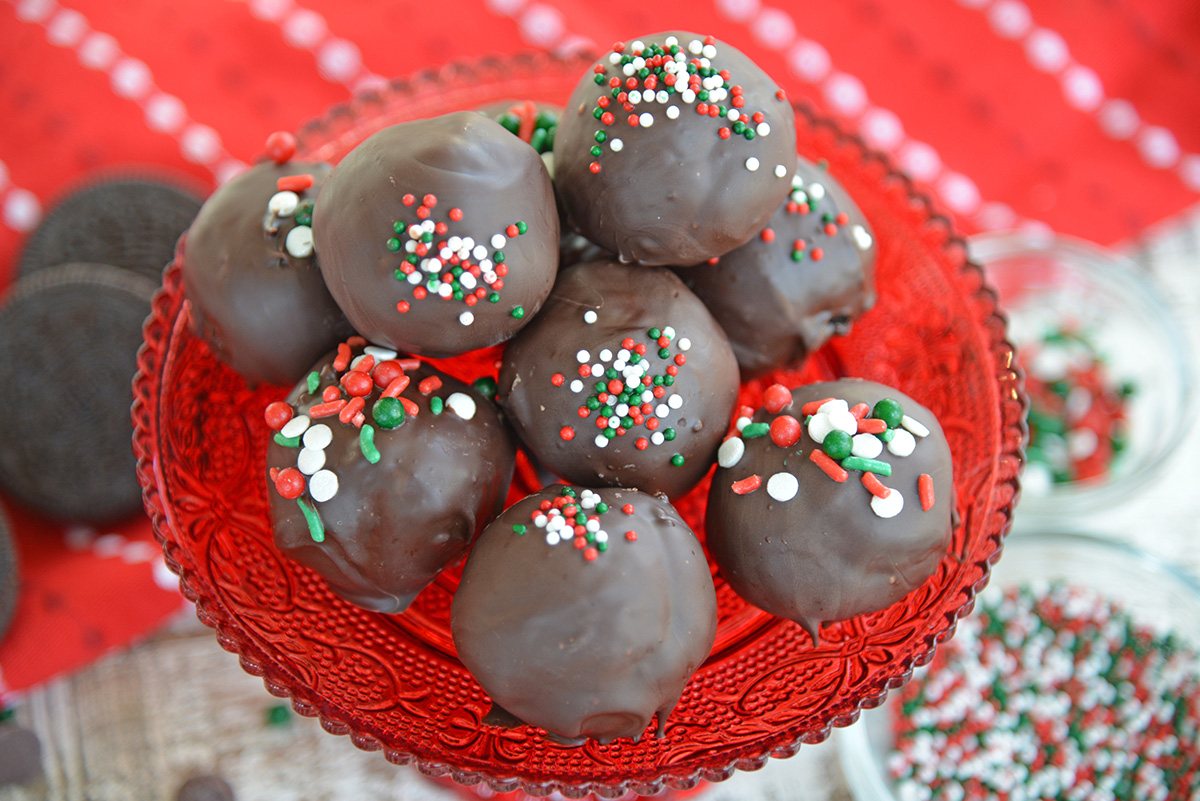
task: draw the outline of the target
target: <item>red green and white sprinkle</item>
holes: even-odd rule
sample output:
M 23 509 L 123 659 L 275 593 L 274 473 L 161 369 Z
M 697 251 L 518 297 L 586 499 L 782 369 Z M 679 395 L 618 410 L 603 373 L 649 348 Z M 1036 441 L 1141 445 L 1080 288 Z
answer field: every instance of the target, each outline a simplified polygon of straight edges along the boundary
M 593 561 L 609 548 L 610 536 L 602 524 L 602 519 L 611 509 L 599 494 L 589 489 L 576 489 L 565 485 L 553 500 L 543 499 L 530 515 L 529 523 L 516 523 L 512 528 L 514 534 L 524 536 L 532 527 L 543 531 L 546 544 L 553 546 L 568 543 L 581 552 L 586 561 Z M 629 542 L 637 541 L 637 531 L 627 530 L 622 536 Z M 628 503 L 619 510 L 626 515 L 634 514 L 633 505 Z
M 1200 656 L 1193 645 L 1152 631 L 1092 589 L 1045 583 L 1012 588 L 999 597 L 982 596 L 977 614 L 960 622 L 955 638 L 940 647 L 931 664 L 899 692 L 895 748 L 886 765 L 903 801 L 982 801 L 986 799 L 1031 799 L 1160 801 L 1200 798 Z
M 302 199 L 299 193 L 311 187 L 314 183 L 311 174 L 280 177 L 278 191 L 267 200 L 267 213 L 264 217 L 263 228 L 265 233 L 273 236 L 279 232 L 279 219 L 295 218 L 295 225 L 284 238 L 284 248 L 292 258 L 304 259 L 311 257 L 314 251 L 311 224 L 314 199 Z

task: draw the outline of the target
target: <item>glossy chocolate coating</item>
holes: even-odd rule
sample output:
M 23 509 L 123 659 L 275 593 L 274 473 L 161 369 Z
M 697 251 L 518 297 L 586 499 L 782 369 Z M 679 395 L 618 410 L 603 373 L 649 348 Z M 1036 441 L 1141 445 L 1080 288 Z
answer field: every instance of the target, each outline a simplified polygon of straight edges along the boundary
M 268 493 L 276 545 L 288 556 L 320 573 L 340 596 L 364 608 L 386 613 L 400 613 L 439 571 L 464 553 L 471 541 L 502 507 L 514 466 L 515 440 L 493 404 L 468 386 L 423 364 L 406 372 L 412 381 L 400 396 L 415 403 L 419 411 L 391 430 L 383 428 L 371 415 L 382 390 L 375 385 L 365 403 L 366 422 L 374 427 L 374 445 L 382 458 L 376 463 L 368 462 L 360 445 L 360 427 L 341 423 L 337 415 L 312 420 L 313 424 L 326 424 L 332 432 L 332 442 L 326 446 L 324 468 L 336 473 L 339 490 L 329 501 L 313 501 L 310 484 L 300 498 L 318 511 L 324 527 L 324 542 L 316 543 L 297 501 L 284 498 L 268 478 Z M 322 401 L 322 393 L 343 374 L 333 369 L 331 355 L 315 366 L 321 380 L 316 394 L 310 394 L 303 380 L 286 398 L 298 416 Z M 273 440 L 267 450 L 267 468 L 297 467 L 299 447 L 285 447 Z M 456 392 L 470 397 L 476 412 L 468 421 L 446 404 L 438 415 L 433 410 L 434 397 L 444 401 Z M 420 390 L 422 380 L 436 376 L 442 385 L 427 395 Z
M 555 484 L 514 504 L 483 532 L 468 558 L 452 607 L 451 626 L 458 655 L 496 704 L 521 721 L 544 728 L 558 740 L 577 744 L 590 737 L 603 743 L 619 737 L 640 737 L 655 714 L 660 735 L 688 680 L 711 651 L 716 631 L 716 598 L 710 572 L 701 547 L 691 530 L 666 501 L 636 490 L 605 488 L 594 490 L 608 511 L 587 510 L 607 533 L 607 550 L 600 552 L 577 547 L 570 536 L 553 545 L 531 519 L 542 502 L 557 499 L 564 487 Z M 527 527 L 526 534 L 515 533 L 514 523 Z M 574 486 L 578 498 L 585 498 L 584 490 Z
M 764 231 L 717 261 L 677 271 L 681 278 L 706 304 L 729 337 L 745 380 L 775 368 L 800 365 L 833 335 L 847 335 L 854 320 L 875 304 L 874 270 L 876 247 L 873 232 L 857 205 L 827 171 L 798 156 L 794 191 L 775 212 Z M 844 223 L 836 222 L 843 213 Z
M 353 331 L 326 288 L 316 256 L 297 258 L 288 253 L 285 242 L 297 223 L 294 216 L 274 218 L 268 210 L 268 203 L 277 192 L 277 179 L 286 176 L 311 174 L 315 185 L 297 194 L 301 200 L 314 198 L 330 169 L 326 164 L 294 161 L 278 164 L 268 161 L 256 165 L 221 187 L 206 201 L 186 235 L 182 271 L 186 295 L 191 302 L 191 329 L 208 343 L 215 355 L 252 383 L 292 384 L 329 348 Z
M 716 51 L 710 61 L 712 70 L 728 70 L 729 96 L 718 104 L 730 112 L 733 86 L 740 86 L 745 103 L 739 113 L 761 114 L 770 131 L 749 141 L 740 133 L 723 138 L 721 132 L 736 122 L 698 113 L 700 98 L 688 102 L 681 94 L 664 95 L 665 103 L 649 98 L 626 108 L 611 95 L 610 80 L 629 81 L 621 66 L 612 64 L 608 53 L 596 61 L 602 84 L 591 69 L 582 77 L 566 105 L 555 140 L 555 179 L 569 226 L 624 261 L 648 265 L 692 265 L 723 254 L 745 243 L 762 229 L 789 191 L 796 146 L 794 111 L 776 84 L 749 58 L 726 43 L 714 42 Z M 647 48 L 675 37 L 690 60 L 704 58 L 686 51 L 689 44 L 705 37 L 687 32 L 667 32 L 641 38 Z M 649 114 L 650 125 L 629 123 L 630 116 Z M 665 76 L 656 75 L 655 94 L 667 91 Z M 604 112 L 614 114 L 611 123 L 605 124 Z M 753 171 L 746 163 L 755 158 Z
M 705 525 L 707 549 L 732 588 L 750 603 L 770 613 L 798 622 L 816 641 L 818 625 L 881 609 L 900 599 L 930 576 L 945 554 L 950 541 L 954 511 L 951 451 L 932 412 L 898 391 L 873 382 L 847 378 L 836 382 L 815 383 L 793 390 L 793 404 L 776 415 L 760 408 L 753 421 L 766 422 L 788 414 L 803 422 L 802 407 L 810 401 L 834 397 L 872 406 L 882 398 L 892 398 L 931 432 L 925 438 L 917 438 L 911 455 L 898 458 L 885 449 L 878 458 L 893 465 L 891 477 L 879 477 L 883 485 L 903 493 L 904 507 L 895 517 L 881 518 L 872 509 L 870 492 L 861 482 L 862 472 L 853 469 L 844 483 L 835 482 L 810 459 L 810 452 L 820 448 L 806 430 L 794 447 L 778 447 L 769 435 L 744 439 L 745 453 L 733 467 L 717 467 L 711 487 Z M 770 476 L 788 471 L 800 481 L 796 497 L 782 502 L 767 492 Z M 929 511 L 923 511 L 918 494 L 918 477 L 923 473 L 932 476 L 935 503 Z M 755 474 L 761 477 L 762 486 L 747 494 L 735 494 L 730 485 Z
M 549 293 L 557 268 L 559 225 L 550 178 L 537 152 L 500 125 L 479 112 L 459 112 L 435 118 L 402 123 L 382 130 L 355 147 L 334 170 L 321 192 L 314 219 L 314 235 L 329 289 L 358 332 L 371 341 L 411 353 L 433 356 L 453 355 L 503 342 L 528 322 Z M 463 299 L 442 298 L 427 284 L 455 268 L 438 246 L 454 237 L 470 238 L 480 253 L 468 256 L 472 265 L 493 264 L 503 273 L 500 288 L 481 277 L 459 278 L 443 286 L 464 291 Z M 406 264 L 412 225 L 444 223 L 444 233 L 432 233 L 428 255 L 414 254 L 415 272 L 424 278 L 415 285 L 396 270 L 414 267 Z M 525 233 L 506 236 L 509 226 L 524 223 Z M 467 303 L 464 295 L 484 290 L 473 306 Z M 431 208 L 423 203 L 429 194 L 437 201 Z M 499 235 L 504 240 L 498 247 L 492 240 Z M 454 287 L 460 279 L 471 285 Z M 440 267 L 428 260 L 447 261 Z
M 624 486 L 678 498 L 694 485 L 710 467 L 736 400 L 738 381 L 736 360 L 725 336 L 699 299 L 669 269 L 640 267 L 609 261 L 592 261 L 565 269 L 541 313 L 507 345 L 498 381 L 498 400 L 525 445 L 547 468 L 566 479 L 587 486 Z M 598 447 L 596 438 L 604 433 L 597 421 L 618 405 L 601 401 L 585 418 L 580 412 L 597 393 L 596 384 L 615 380 L 609 375 L 582 377 L 580 356 L 586 354 L 586 366 L 615 363 L 626 339 L 647 347 L 643 363 L 651 380 L 670 378 L 639 425 L 631 415 L 624 415 L 636 423 Z M 673 326 L 675 337 L 666 345 L 667 358 L 660 356 L 660 344 L 648 334 L 653 327 L 663 331 Z M 672 463 L 676 454 L 683 457 L 682 466 Z M 588 312 L 595 312 L 595 322 L 586 322 Z M 654 442 L 656 433 L 665 436 L 661 443 Z M 658 391 L 652 384 L 641 391 Z M 602 360 L 606 349 L 611 359 Z

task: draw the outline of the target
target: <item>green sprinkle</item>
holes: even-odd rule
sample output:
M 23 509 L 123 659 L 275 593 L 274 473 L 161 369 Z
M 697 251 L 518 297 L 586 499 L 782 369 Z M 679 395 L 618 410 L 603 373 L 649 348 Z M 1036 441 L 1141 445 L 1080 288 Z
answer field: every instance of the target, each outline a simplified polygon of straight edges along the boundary
M 300 446 L 301 438 L 300 436 L 292 437 L 284 437 L 281 433 L 276 433 L 273 438 L 276 443 L 284 447 L 290 447 L 292 448 Z
M 476 379 L 472 384 L 473 388 L 487 399 L 494 400 L 498 390 L 496 380 L 489 376 L 483 376 Z
M 564 486 L 560 494 L 565 497 L 575 498 L 577 494 L 574 489 L 569 486 Z
M 528 228 L 527 223 L 519 220 L 516 224 L 518 232 L 518 235 L 522 235 L 527 232 Z
M 550 134 L 546 129 L 540 128 L 536 128 L 532 133 L 530 139 L 530 145 L 534 150 L 540 154 L 548 151 L 547 143 L 550 141 Z
M 601 406 L 600 401 L 595 396 L 591 396 L 586 400 L 585 404 L 589 410 L 593 411 L 598 410 Z
M 601 542 L 595 545 L 598 551 L 603 552 L 607 551 L 608 547 L 608 542 Z
M 853 456 L 849 456 L 841 461 L 841 466 L 848 470 L 856 470 L 864 472 L 871 472 L 886 477 L 891 475 L 892 469 L 889 463 L 878 460 Z
M 755 438 L 769 434 L 770 427 L 768 423 L 762 422 L 748 424 L 742 429 L 741 436 L 745 439 Z
M 386 245 L 389 250 L 394 252 L 399 250 L 401 246 L 400 240 L 394 237 L 393 237 L 386 240 Z
M 671 461 L 672 465 L 677 467 L 684 465 L 685 459 L 683 455 L 677 453 L 672 456 Z
M 654 327 L 647 331 L 649 337 L 656 340 L 662 335 L 660 328 Z
M 873 417 L 884 420 L 889 428 L 894 428 L 900 425 L 903 415 L 903 411 L 901 405 L 896 400 L 889 398 L 884 398 L 877 402 L 874 407 L 872 413 Z
M 663 386 L 671 386 L 674 384 L 675 380 L 674 376 L 668 375 L 663 377 Z
M 841 429 L 834 429 L 827 433 L 822 444 L 823 449 L 830 458 L 836 461 L 840 461 L 850 456 L 852 451 L 852 436 Z
M 599 120 L 603 115 L 604 111 L 601 107 L 596 107 L 593 111 L 593 115 L 595 119 Z
M 372 417 L 375 423 L 385 430 L 391 430 L 402 424 L 406 420 L 402 402 L 396 397 L 385 397 L 379 399 L 372 408 Z
M 368 424 L 364 424 L 360 430 L 359 441 L 360 449 L 365 459 L 372 464 L 377 464 L 380 460 L 381 456 L 374 444 L 374 428 Z
M 324 528 L 319 514 L 301 498 L 297 498 L 297 503 L 308 525 L 310 535 L 313 541 L 319 543 L 324 541 Z
M 515 135 L 519 133 L 520 122 L 518 117 L 511 113 L 506 112 L 497 119 L 498 123 Z
M 793 250 L 791 254 L 791 259 L 795 262 L 799 262 L 805 259 L 805 252 L 802 250 Z
M 300 203 L 295 213 L 294 218 L 298 225 L 307 226 L 311 226 L 313 209 L 315 205 L 315 201 L 311 199 L 307 199 Z
M 603 85 L 606 81 L 605 77 L 601 74 L 598 73 L 593 76 L 594 83 L 598 85 Z
M 430 410 L 435 415 L 440 415 L 444 410 L 444 401 L 439 397 L 435 396 L 430 399 Z
M 547 110 L 543 109 L 539 110 L 535 118 L 535 126 L 541 129 L 549 129 L 556 128 L 558 123 L 558 118 L 556 114 Z
M 393 223 L 393 229 L 396 234 L 404 234 L 407 230 L 407 226 L 405 222 L 401 221 L 397 221 Z
M 600 410 L 601 416 L 610 417 L 614 415 L 614 408 L 610 405 L 606 405 Z
M 608 505 L 604 502 L 600 502 L 596 504 L 595 509 L 598 514 L 602 514 L 606 513 L 609 509 Z
M 597 157 L 601 156 L 603 152 L 602 148 L 598 145 L 595 145 L 590 148 L 590 153 L 593 157 Z
M 265 721 L 268 726 L 277 727 L 287 725 L 291 719 L 291 709 L 285 704 L 273 704 L 268 707 L 265 714 Z
M 524 317 L 525 313 L 524 307 L 519 305 L 514 307 L 509 315 L 515 319 L 520 319 Z
M 676 437 L 676 431 L 672 428 L 667 428 L 662 432 L 665 441 L 673 441 Z
M 615 429 L 607 428 L 603 431 L 603 435 L 608 439 L 614 439 L 616 435 Z
M 606 132 L 601 130 L 595 133 L 594 138 L 597 143 L 603 143 L 607 140 L 607 136 Z
M 632 428 L 634 424 L 634 422 L 632 418 L 628 416 L 621 418 L 621 426 L 627 429 Z
M 512 528 L 513 532 L 519 535 L 524 535 L 528 530 L 526 525 L 518 523 L 513 525 Z
M 306 376 L 308 394 L 316 394 L 316 393 L 320 386 L 320 377 L 317 371 L 312 371 Z
M 756 137 L 756 133 L 752 128 L 747 128 L 743 134 L 743 137 L 748 141 L 752 140 Z
M 886 443 L 891 442 L 895 435 L 895 431 L 892 429 L 888 429 L 883 432 L 877 435 L 882 442 Z
M 666 359 L 670 358 L 670 352 L 669 348 L 663 348 L 659 349 L 658 354 L 661 358 Z
M 492 292 L 488 297 L 489 302 L 494 303 L 498 303 L 500 299 L 500 295 L 496 292 Z

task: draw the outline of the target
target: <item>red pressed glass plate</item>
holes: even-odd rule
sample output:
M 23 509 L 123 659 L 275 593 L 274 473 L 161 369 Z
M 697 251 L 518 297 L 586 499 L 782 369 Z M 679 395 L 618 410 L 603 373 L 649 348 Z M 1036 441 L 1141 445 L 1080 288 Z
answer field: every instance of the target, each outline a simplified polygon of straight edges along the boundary
M 888 162 L 833 125 L 801 107 L 797 111 L 800 153 L 826 162 L 872 221 L 879 245 L 877 306 L 789 381 L 859 375 L 898 387 L 937 413 L 952 448 L 960 525 L 935 575 L 902 601 L 883 611 L 827 626 L 816 646 L 799 627 L 748 607 L 717 576 L 720 622 L 715 651 L 689 683 L 663 737 L 568 748 L 553 744 L 536 728 L 501 729 L 482 724 L 490 700 L 454 656 L 447 619 L 458 567 L 445 572 L 402 616 L 366 612 L 335 597 L 319 577 L 282 557 L 273 546 L 267 509 L 263 408 L 286 393 L 283 388 L 250 389 L 189 332 L 178 261 L 169 267 L 149 318 L 134 385 L 134 443 L 145 500 L 168 563 L 223 647 L 239 655 L 243 667 L 333 733 L 350 735 L 356 745 L 427 773 L 502 791 L 613 795 L 689 787 L 794 754 L 802 743 L 818 743 L 907 680 L 971 608 L 1009 529 L 1023 456 L 1025 397 L 995 298 L 949 223 Z M 299 132 L 301 155 L 335 161 L 374 131 L 396 122 L 517 98 L 562 103 L 592 60 L 532 57 L 452 67 L 394 82 L 386 92 L 335 108 Z M 492 364 L 495 352 L 452 360 L 448 368 L 472 378 Z M 701 535 L 705 485 L 678 504 Z M 533 489 L 530 470 L 519 469 L 514 493 Z M 762 386 L 751 384 L 742 393 L 752 401 Z

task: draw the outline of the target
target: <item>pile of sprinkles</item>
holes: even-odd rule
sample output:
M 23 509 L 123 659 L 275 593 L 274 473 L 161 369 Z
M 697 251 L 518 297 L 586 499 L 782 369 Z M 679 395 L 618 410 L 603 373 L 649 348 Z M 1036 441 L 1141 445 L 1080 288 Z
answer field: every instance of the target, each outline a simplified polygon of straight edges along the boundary
M 673 411 L 682 408 L 685 398 L 671 389 L 681 367 L 686 365 L 691 342 L 687 337 L 679 336 L 672 326 L 648 328 L 646 335 L 650 344 L 626 336 L 616 349 L 604 348 L 594 354 L 583 348 L 576 353 L 579 366 L 573 379 L 562 373 L 554 373 L 550 378 L 552 386 L 563 387 L 583 397 L 576 413 L 582 421 L 593 420 L 592 426 L 599 429 L 593 440 L 596 447 L 605 448 L 611 440 L 629 435 L 634 437 L 634 447 L 639 450 L 673 441 L 677 431 L 661 424 Z M 564 424 L 559 433 L 563 440 L 572 441 L 577 435 L 575 426 Z M 599 317 L 594 309 L 584 312 L 584 322 L 594 324 Z M 683 466 L 683 454 L 675 453 L 670 460 L 673 466 Z
M 726 438 L 718 450 L 718 465 L 723 468 L 735 468 L 745 454 L 745 440 L 768 436 L 776 446 L 797 453 L 804 432 L 817 445 L 809 451 L 809 458 L 832 480 L 842 484 L 848 480 L 852 471 L 860 474 L 860 481 L 869 493 L 871 509 L 881 518 L 892 518 L 903 509 L 904 497 L 900 490 L 882 482 L 892 474 L 892 464 L 880 458 L 886 449 L 892 457 L 906 457 L 914 451 L 917 439 L 927 437 L 930 430 L 919 421 L 905 414 L 899 402 L 889 398 L 880 399 L 872 408 L 865 403 L 851 405 L 842 398 L 827 398 L 806 403 L 799 411 L 799 418 L 783 412 L 793 406 L 794 401 L 791 391 L 781 384 L 773 384 L 763 392 L 764 409 L 775 417 L 769 422 L 753 422 L 750 407 L 740 407 L 735 425 L 736 433 Z M 766 478 L 766 492 L 779 502 L 791 501 L 799 492 L 799 481 L 793 473 L 784 470 Z M 932 510 L 935 502 L 932 476 L 921 473 L 916 484 L 922 511 Z M 735 494 L 744 495 L 757 491 L 764 483 L 760 475 L 752 475 L 732 481 L 731 488 Z
M 307 522 L 312 540 L 322 543 L 325 531 L 318 505 L 335 497 L 339 490 L 338 475 L 326 466 L 326 450 L 333 442 L 333 423 L 357 428 L 361 456 L 373 465 L 382 458 L 375 444 L 376 430 L 395 430 L 420 412 L 416 402 L 402 394 L 410 388 L 411 380 L 406 371 L 417 369 L 419 362 L 411 358 L 400 359 L 394 350 L 367 344 L 361 337 L 352 337 L 339 345 L 327 382 L 315 369 L 306 378 L 308 400 L 295 407 L 285 401 L 276 401 L 266 407 L 264 415 L 267 426 L 274 432 L 273 440 L 280 446 L 297 449 L 296 467 L 270 468 L 269 477 L 279 496 L 296 501 Z M 439 377 L 432 375 L 419 381 L 415 389 L 423 396 L 430 396 L 428 404 L 431 413 L 437 415 L 448 409 L 467 421 L 476 413 L 475 400 L 465 393 L 455 392 L 444 398 L 434 395 L 444 385 Z M 352 348 L 363 348 L 362 354 L 354 357 Z
M 906 801 L 972 801 L 986 799 L 1116 799 L 1144 801 L 1191 798 L 1200 796 L 1200 654 L 1171 635 L 1158 636 L 1091 589 L 1058 584 L 1024 585 L 981 603 L 978 614 L 960 622 L 955 637 L 939 649 L 930 667 L 900 691 L 895 748 L 887 763 L 899 799 Z
M 593 174 L 601 171 L 600 159 L 607 152 L 618 153 L 625 147 L 617 126 L 622 123 L 634 128 L 650 128 L 664 118 L 676 121 L 688 106 L 694 113 L 714 119 L 713 135 L 725 140 L 736 138 L 749 141 L 757 137 L 770 135 L 770 125 L 762 110 L 746 109 L 742 86 L 733 82 L 729 70 L 715 68 L 712 63 L 719 57 L 715 38 L 693 39 L 682 45 L 675 36 L 668 36 L 662 45 L 640 41 L 615 43 L 607 58 L 593 66 L 593 79 L 597 86 L 608 89 L 597 100 L 591 112 L 601 127 L 595 131 L 589 168 Z M 760 168 L 759 160 L 751 155 L 745 162 L 745 168 L 752 173 Z M 780 164 L 772 170 L 777 178 L 787 177 L 790 167 Z M 777 96 L 783 100 L 783 92 L 779 89 Z
M 1047 489 L 1052 484 L 1103 478 L 1111 472 L 1114 462 L 1127 445 L 1127 407 L 1136 390 L 1131 383 L 1118 381 L 1111 373 L 1104 357 L 1085 333 L 1065 326 L 1059 326 L 1043 333 L 1039 340 L 1029 344 L 1027 383 L 1031 406 L 1029 414 L 1030 440 L 1026 481 L 1032 490 Z
M 313 255 L 312 216 L 315 200 L 311 198 L 301 198 L 301 194 L 314 185 L 314 176 L 309 173 L 281 177 L 277 180 L 276 193 L 268 200 L 267 209 L 263 224 L 264 233 L 272 237 L 278 233 L 280 219 L 294 218 L 295 224 L 285 238 L 284 246 L 289 255 L 295 258 L 309 258 Z M 296 144 L 294 136 L 286 132 L 275 132 L 269 136 L 266 142 L 267 153 L 274 163 L 281 165 L 288 163 L 295 154 Z
M 448 235 L 452 224 L 462 222 L 464 211 L 457 207 L 449 208 L 444 220 L 433 220 L 439 199 L 429 193 L 418 199 L 416 195 L 408 193 L 401 198 L 404 207 L 414 207 L 418 222 L 408 223 L 400 219 L 393 223 L 393 236 L 386 240 L 389 251 L 405 253 L 394 278 L 412 285 L 412 298 L 421 300 L 431 296 L 447 300 L 457 300 L 471 308 L 481 301 L 498 303 L 509 268 L 504 250 L 509 241 L 527 233 L 527 224 L 522 221 L 512 222 L 503 231 L 494 233 L 484 242 L 477 242 L 470 236 Z M 457 318 L 463 326 L 472 325 L 476 316 L 469 308 Z M 524 308 L 518 305 L 510 309 L 511 316 L 518 319 L 524 316 Z M 410 310 L 410 301 L 402 300 L 396 304 L 400 314 Z
M 531 145 L 540 155 L 552 152 L 559 122 L 558 115 L 549 109 L 540 108 L 532 101 L 526 101 L 512 106 L 496 117 L 496 121 L 512 133 Z
M 602 526 L 601 517 L 610 511 L 609 505 L 601 499 L 599 494 L 589 489 L 576 489 L 565 485 L 553 500 L 544 499 L 530 515 L 530 524 L 515 523 L 512 528 L 514 533 L 520 536 L 525 535 L 531 526 L 544 531 L 547 544 L 571 543 L 588 562 L 596 560 L 600 554 L 608 550 L 609 534 Z M 627 529 L 622 537 L 631 542 L 637 541 L 638 536 L 635 530 Z M 628 516 L 634 515 L 635 509 L 631 503 L 625 503 L 619 511 Z

